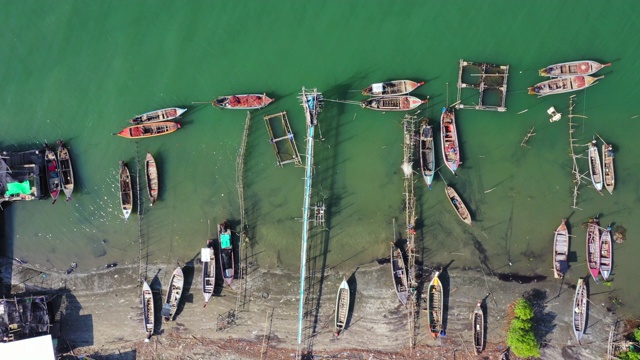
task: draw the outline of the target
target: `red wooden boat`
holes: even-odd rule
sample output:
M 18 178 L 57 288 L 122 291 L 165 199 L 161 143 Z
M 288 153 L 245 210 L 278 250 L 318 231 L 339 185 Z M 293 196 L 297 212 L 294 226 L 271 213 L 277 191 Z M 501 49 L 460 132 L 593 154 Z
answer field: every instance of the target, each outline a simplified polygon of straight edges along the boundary
M 181 127 L 179 123 L 169 121 L 167 122 L 161 122 L 142 124 L 131 126 L 124 129 L 116 135 L 127 138 L 142 138 L 151 137 L 168 134 L 173 132 L 177 130 Z
M 590 272 L 592 276 L 596 282 L 600 271 L 601 254 L 600 247 L 600 243 L 601 239 L 600 232 L 599 222 L 598 218 L 594 218 L 589 220 L 586 239 L 587 263 Z
M 237 95 L 223 96 L 219 97 L 212 101 L 213 107 L 228 109 L 244 109 L 242 110 L 259 109 L 265 107 L 271 103 L 275 100 L 270 98 L 265 94 L 245 94 L 241 95 Z

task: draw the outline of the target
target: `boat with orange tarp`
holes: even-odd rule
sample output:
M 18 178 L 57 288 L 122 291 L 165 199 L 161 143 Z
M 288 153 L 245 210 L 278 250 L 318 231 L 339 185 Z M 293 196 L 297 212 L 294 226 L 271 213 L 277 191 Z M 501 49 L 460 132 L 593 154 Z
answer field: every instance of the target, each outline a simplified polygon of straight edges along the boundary
M 169 121 L 167 122 L 162 122 L 143 124 L 136 125 L 128 127 L 116 134 L 119 136 L 127 138 L 140 138 L 151 137 L 168 134 L 173 132 L 177 130 L 181 127 L 179 123 Z
M 265 107 L 276 100 L 271 98 L 270 98 L 265 94 L 246 94 L 242 95 L 237 95 L 223 96 L 219 97 L 212 101 L 213 107 L 228 109 L 244 109 L 242 110 L 259 109 Z

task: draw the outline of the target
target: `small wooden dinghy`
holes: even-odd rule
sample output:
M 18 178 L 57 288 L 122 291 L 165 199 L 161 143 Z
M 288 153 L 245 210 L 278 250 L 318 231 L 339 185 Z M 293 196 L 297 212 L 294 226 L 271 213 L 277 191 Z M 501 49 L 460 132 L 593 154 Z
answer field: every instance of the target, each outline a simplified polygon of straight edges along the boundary
M 422 123 L 421 127 L 419 140 L 420 144 L 420 156 L 421 172 L 424 180 L 430 191 L 432 188 L 432 184 L 435 172 L 435 155 L 433 137 L 433 129 L 428 123 L 428 119 L 425 118 Z
M 592 182 L 595 188 L 598 192 L 602 192 L 603 184 L 602 168 L 598 151 L 596 140 L 592 140 L 589 146 L 588 155 L 590 166 L 589 168 Z
M 581 90 L 596 84 L 598 79 L 604 78 L 604 76 L 597 77 L 585 76 L 580 75 L 578 76 L 570 76 L 557 78 L 538 83 L 528 89 L 528 93 L 532 95 L 538 95 L 538 97 Z
M 603 173 L 604 187 L 612 194 L 615 184 L 614 162 L 614 158 L 615 154 L 612 145 L 605 142 L 602 146 L 603 158 Z
M 237 95 L 223 96 L 219 97 L 212 101 L 212 105 L 215 107 L 225 109 L 244 109 L 242 110 L 259 109 L 265 107 L 275 100 L 270 98 L 265 94 L 244 94 L 242 95 Z
M 143 282 L 142 295 L 143 319 L 144 323 L 144 329 L 146 333 L 146 337 L 145 342 L 148 342 L 154 332 L 154 308 L 153 297 L 152 292 L 147 282 L 145 281 Z
M 407 95 L 403 95 L 397 96 L 374 97 L 361 102 L 361 107 L 381 111 L 408 111 L 416 108 L 422 104 L 428 102 L 428 100 L 422 100 L 413 96 Z
M 391 267 L 393 278 L 394 283 L 395 291 L 401 303 L 406 306 L 406 304 L 408 297 L 408 283 L 405 265 L 403 256 L 402 252 L 400 248 L 392 244 L 391 253 Z
M 574 298 L 573 307 L 573 326 L 574 334 L 578 342 L 580 342 L 585 330 L 586 317 L 588 308 L 587 307 L 588 294 L 587 291 L 586 284 L 583 279 L 579 279 L 577 283 L 576 290 Z
M 338 290 L 336 301 L 335 328 L 335 337 L 339 336 L 344 330 L 346 325 L 350 303 L 350 290 L 347 282 L 344 278 Z
M 145 138 L 158 136 L 168 134 L 176 131 L 181 127 L 179 123 L 174 122 L 170 121 L 162 122 L 142 124 L 131 126 L 124 129 L 116 135 L 127 138 Z
M 472 225 L 472 220 L 467 208 L 464 203 L 456 192 L 450 185 L 445 186 L 445 191 L 450 202 L 461 220 L 469 225 Z
M 554 64 L 539 70 L 539 76 L 562 77 L 578 75 L 592 75 L 603 68 L 611 65 L 611 63 L 601 64 L 591 60 L 583 60 L 579 61 L 576 61 Z
M 460 163 L 460 157 L 457 131 L 455 121 L 455 114 L 453 108 L 442 107 L 441 124 L 441 141 L 443 157 L 446 165 L 451 171 L 455 175 Z
M 475 309 L 472 316 L 473 335 L 474 347 L 474 351 L 476 355 L 480 354 L 484 347 L 484 314 L 481 305 L 483 301 L 478 301 Z
M 218 225 L 219 255 L 220 259 L 221 273 L 225 283 L 230 287 L 234 279 L 234 270 L 235 270 L 232 235 L 229 224 L 225 221 Z
M 169 121 L 177 118 L 187 111 L 187 109 L 172 107 L 153 111 L 142 114 L 135 117 L 129 120 L 130 123 L 135 124 L 152 123 L 154 122 Z
M 362 90 L 363 95 L 373 96 L 377 96 L 400 95 L 407 94 L 420 86 L 424 84 L 424 82 L 417 82 L 409 80 L 395 80 L 391 81 L 379 83 L 375 83 Z
M 62 185 L 62 189 L 66 197 L 66 201 L 70 201 L 74 187 L 74 179 L 72 166 L 69 152 L 67 148 L 61 140 L 58 140 L 57 143 L 58 147 L 57 151 L 59 171 L 59 177 Z
M 203 265 L 202 278 L 202 290 L 205 302 L 203 307 L 206 307 L 210 299 L 213 294 L 215 286 L 215 256 L 214 251 L 211 247 L 201 248 L 201 260 Z
M 602 232 L 600 244 L 600 272 L 604 280 L 607 281 L 612 269 L 613 263 L 613 248 L 611 234 L 611 227 L 609 226 Z
M 428 301 L 427 299 L 428 322 L 429 331 L 431 332 L 432 336 L 437 338 L 442 333 L 443 317 L 443 291 L 442 284 L 438 277 L 441 272 L 436 272 L 427 289 Z
M 145 160 L 145 171 L 148 195 L 150 200 L 150 206 L 153 206 L 157 200 L 158 196 L 159 189 L 158 178 L 158 174 L 155 160 L 154 159 L 150 152 L 147 152 Z
M 133 201 L 132 188 L 130 173 L 126 164 L 124 161 L 120 161 L 119 179 L 120 187 L 120 191 L 121 209 L 126 220 L 130 217 L 132 210 Z
M 592 276 L 596 281 L 599 274 L 600 268 L 600 256 L 601 258 L 600 243 L 601 239 L 600 232 L 599 222 L 598 218 L 594 218 L 589 220 L 587 230 L 586 241 L 587 263 L 589 271 Z
M 181 296 L 183 288 L 184 282 L 183 270 L 179 267 L 177 267 L 172 274 L 164 303 L 161 314 L 165 321 L 172 321 L 178 306 Z
M 568 269 L 569 238 L 568 230 L 566 224 L 566 219 L 563 219 L 560 225 L 556 230 L 554 234 L 554 255 L 553 259 L 554 263 L 554 278 L 562 278 Z
M 61 186 L 59 169 L 58 164 L 59 164 L 56 153 L 48 144 L 45 144 L 45 158 L 46 176 L 48 187 L 49 192 L 53 200 L 52 204 L 55 204 L 59 195 L 61 191 Z

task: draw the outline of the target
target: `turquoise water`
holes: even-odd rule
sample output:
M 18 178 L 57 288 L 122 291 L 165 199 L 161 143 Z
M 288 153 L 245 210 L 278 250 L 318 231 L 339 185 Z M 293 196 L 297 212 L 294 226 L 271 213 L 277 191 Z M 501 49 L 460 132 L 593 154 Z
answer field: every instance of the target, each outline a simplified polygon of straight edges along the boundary
M 511 65 L 506 113 L 457 110 L 463 164 L 456 179 L 443 167 L 442 177 L 456 188 L 477 220 L 473 229 L 460 222 L 444 197 L 443 181 L 438 176 L 431 192 L 416 178 L 418 221 L 426 265 L 478 266 L 482 261 L 496 271 L 551 275 L 552 231 L 568 216 L 576 258 L 568 275 L 570 282 L 586 274 L 582 223 L 599 212 L 602 224 L 614 223 L 628 228 L 629 241 L 615 246 L 612 288 L 593 286 L 591 292 L 612 291 L 634 312 L 640 310 L 634 284 L 638 208 L 639 158 L 634 147 L 638 123 L 636 75 L 639 62 L 637 6 L 594 1 L 566 1 L 561 4 L 572 12 L 554 10 L 554 3 L 491 1 L 476 3 L 417 1 L 232 2 L 104 1 L 80 2 L 2 1 L 5 28 L 0 34 L 3 85 L 0 89 L 0 123 L 4 124 L 1 147 L 8 150 L 63 139 L 71 149 L 77 185 L 72 202 L 33 201 L 5 206 L 6 236 L 13 244 L 13 256 L 62 271 L 75 261 L 79 271 L 86 272 L 112 262 L 138 264 L 139 214 L 125 222 L 119 209 L 117 173 L 119 159 L 127 161 L 134 174 L 147 149 L 154 154 L 160 171 L 160 201 L 151 209 L 143 198 L 141 231 L 150 263 L 173 263 L 193 258 L 223 218 L 237 225 L 240 217 L 235 179 L 235 163 L 247 113 L 221 110 L 191 103 L 229 94 L 265 92 L 278 100 L 263 110 L 253 112 L 245 168 L 247 214 L 259 266 L 298 270 L 299 263 L 304 169 L 291 165 L 277 168 L 262 116 L 287 110 L 300 152 L 304 153 L 304 115 L 296 97 L 302 86 L 317 87 L 329 99 L 362 100 L 359 89 L 378 81 L 404 78 L 427 81 L 414 95 L 432 100 L 421 110 L 437 125 L 441 107 L 455 101 L 459 59 Z M 372 112 L 350 104 L 327 102 L 319 120 L 322 140 L 316 142 L 314 197 L 327 201 L 330 232 L 326 264 L 346 271 L 376 258 L 388 256 L 393 217 L 399 219 L 398 230 L 402 229 L 402 114 Z M 582 59 L 613 62 L 598 85 L 577 93 L 575 112 L 589 118 L 576 118 L 576 143 L 585 144 L 597 133 L 619 150 L 616 159 L 617 186 L 613 195 L 598 195 L 586 180 L 581 187 L 577 209 L 572 209 L 572 183 L 568 136 L 568 95 L 557 95 L 539 99 L 526 94 L 526 88 L 541 80 L 536 70 L 551 63 Z M 168 106 L 188 107 L 182 129 L 171 135 L 136 142 L 110 135 L 126 126 L 129 117 Z M 559 123 L 549 123 L 546 109 L 552 106 L 565 115 Z M 532 126 L 536 133 L 523 148 L 519 144 Z M 582 172 L 588 171 L 586 160 L 578 159 Z

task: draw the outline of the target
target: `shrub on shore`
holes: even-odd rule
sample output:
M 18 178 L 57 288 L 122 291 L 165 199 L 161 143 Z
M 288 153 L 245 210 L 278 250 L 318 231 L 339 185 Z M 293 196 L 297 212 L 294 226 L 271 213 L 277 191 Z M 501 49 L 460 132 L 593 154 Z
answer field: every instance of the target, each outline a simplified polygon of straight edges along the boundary
M 515 304 L 513 309 L 514 317 L 511 322 L 510 327 L 507 333 L 507 338 L 506 342 L 516 356 L 523 358 L 532 357 L 540 358 L 540 344 L 536 338 L 534 331 L 533 324 L 534 309 L 531 303 L 522 297 Z

